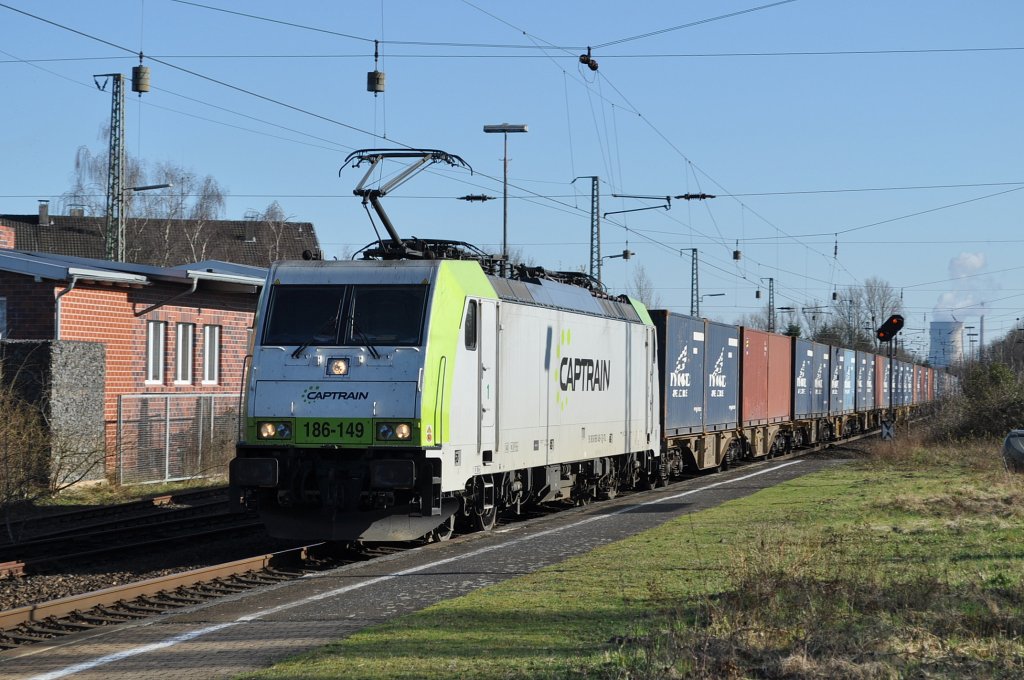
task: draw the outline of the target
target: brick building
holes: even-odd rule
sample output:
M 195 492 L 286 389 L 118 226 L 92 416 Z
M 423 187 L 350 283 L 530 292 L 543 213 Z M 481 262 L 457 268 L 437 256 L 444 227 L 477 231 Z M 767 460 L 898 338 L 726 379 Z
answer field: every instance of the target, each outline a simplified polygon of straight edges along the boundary
M 162 416 L 153 415 L 150 405 L 139 418 L 163 418 L 159 433 L 130 432 L 131 446 L 140 445 L 142 437 L 160 438 L 168 444 L 184 442 L 184 432 L 169 426 L 171 418 L 192 422 L 169 397 L 180 395 L 218 395 L 228 408 L 236 410 L 253 311 L 267 271 L 262 268 L 212 261 L 169 268 L 0 249 L 0 336 L 8 346 L 18 341 L 49 341 L 65 349 L 78 343 L 103 346 L 98 365 L 86 370 L 82 380 L 99 380 L 94 398 L 102 401 L 102 432 L 108 459 L 104 467 L 108 477 L 116 472 L 113 468 L 124 463 L 116 456 L 125 449 L 126 411 L 138 410 L 138 397 L 164 395 Z
M 0 215 L 0 360 L 27 362 L 39 376 L 25 392 L 46 408 L 53 428 L 65 430 L 64 440 L 99 441 L 98 445 L 82 444 L 77 454 L 106 456 L 99 472 L 121 481 L 153 481 L 197 474 L 209 466 L 211 447 L 227 450 L 233 442 L 232 423 L 237 416 L 243 366 L 256 303 L 269 264 L 275 260 L 319 257 L 319 246 L 312 224 L 288 221 L 127 219 L 124 263 L 105 261 L 104 217 L 49 215 L 48 203 L 41 200 L 38 214 Z M 126 463 L 139 475 L 126 474 Z

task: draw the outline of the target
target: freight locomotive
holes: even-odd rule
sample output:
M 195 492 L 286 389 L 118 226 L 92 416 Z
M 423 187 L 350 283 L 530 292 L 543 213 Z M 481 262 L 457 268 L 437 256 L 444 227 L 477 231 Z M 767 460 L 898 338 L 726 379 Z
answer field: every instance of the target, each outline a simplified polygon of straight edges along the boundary
M 685 471 L 717 469 L 746 458 L 758 458 L 877 427 L 888 403 L 890 371 L 887 358 L 647 308 L 636 299 L 608 295 L 587 276 L 514 266 L 461 243 L 399 238 L 379 203 L 384 189 L 356 190 L 377 211 L 391 238 L 363 251 L 363 260 L 278 262 L 272 266 L 258 305 L 246 381 L 243 427 L 229 481 L 242 505 L 258 508 L 271 536 L 310 540 L 410 541 L 424 537 L 446 540 L 459 520 L 488 531 L 501 511 L 563 498 L 581 504 L 615 495 L 621 489 L 658 485 Z M 901 412 L 934 399 L 938 373 L 909 363 L 893 362 L 893 407 Z M 416 157 L 406 152 L 357 151 L 356 163 L 391 157 Z M 442 152 L 425 151 L 425 161 L 462 162 Z

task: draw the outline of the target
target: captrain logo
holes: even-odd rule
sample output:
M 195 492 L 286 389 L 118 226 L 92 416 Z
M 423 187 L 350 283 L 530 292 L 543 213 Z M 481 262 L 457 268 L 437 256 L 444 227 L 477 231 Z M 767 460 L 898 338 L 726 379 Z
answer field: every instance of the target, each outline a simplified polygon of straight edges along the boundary
M 572 329 L 566 329 L 561 332 L 560 340 L 556 352 L 555 372 L 553 378 L 558 388 L 555 397 L 563 411 L 568 404 L 569 394 L 573 392 L 602 392 L 608 390 L 611 384 L 611 360 L 575 356 L 571 355 Z
M 310 404 L 318 401 L 351 400 L 365 400 L 369 398 L 369 393 L 364 391 L 348 391 L 330 390 L 326 391 L 321 389 L 320 385 L 311 385 L 303 391 L 302 398 L 304 403 Z

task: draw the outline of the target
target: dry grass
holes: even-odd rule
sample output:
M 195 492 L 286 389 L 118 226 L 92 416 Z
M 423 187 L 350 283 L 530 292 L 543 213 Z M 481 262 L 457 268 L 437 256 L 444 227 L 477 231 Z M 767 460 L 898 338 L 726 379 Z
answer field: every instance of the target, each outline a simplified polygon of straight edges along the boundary
M 807 537 L 779 525 L 767 528 L 760 540 L 737 547 L 726 565 L 726 588 L 709 596 L 685 599 L 668 611 L 657 631 L 624 638 L 605 677 L 654 678 L 788 678 L 1021 677 L 1024 673 L 1024 581 L 1017 549 L 1024 515 L 1024 483 L 1001 467 L 998 446 L 928 447 L 906 441 L 895 447 L 881 442 L 868 446 L 859 467 L 905 479 L 898 492 L 878 494 L 849 527 L 828 527 Z M 1010 539 L 1009 557 L 977 554 L 977 563 L 967 568 L 958 563 L 975 553 L 971 543 L 984 543 L 992 530 Z M 933 479 L 935 469 L 958 472 L 952 485 Z

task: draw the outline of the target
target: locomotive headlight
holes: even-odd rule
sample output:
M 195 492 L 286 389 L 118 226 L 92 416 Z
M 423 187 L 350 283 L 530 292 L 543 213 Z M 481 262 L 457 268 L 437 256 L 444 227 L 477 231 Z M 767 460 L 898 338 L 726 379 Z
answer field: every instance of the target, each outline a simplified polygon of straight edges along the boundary
M 261 421 L 257 423 L 257 434 L 259 439 L 291 439 L 291 428 L 290 424 L 282 422 Z
M 399 423 L 378 423 L 376 427 L 376 440 L 381 441 L 407 440 L 411 438 L 412 430 L 411 424 L 406 422 Z
M 343 376 L 348 374 L 349 370 L 349 360 L 346 358 L 333 358 L 328 361 L 327 368 L 327 374 L 333 376 Z

